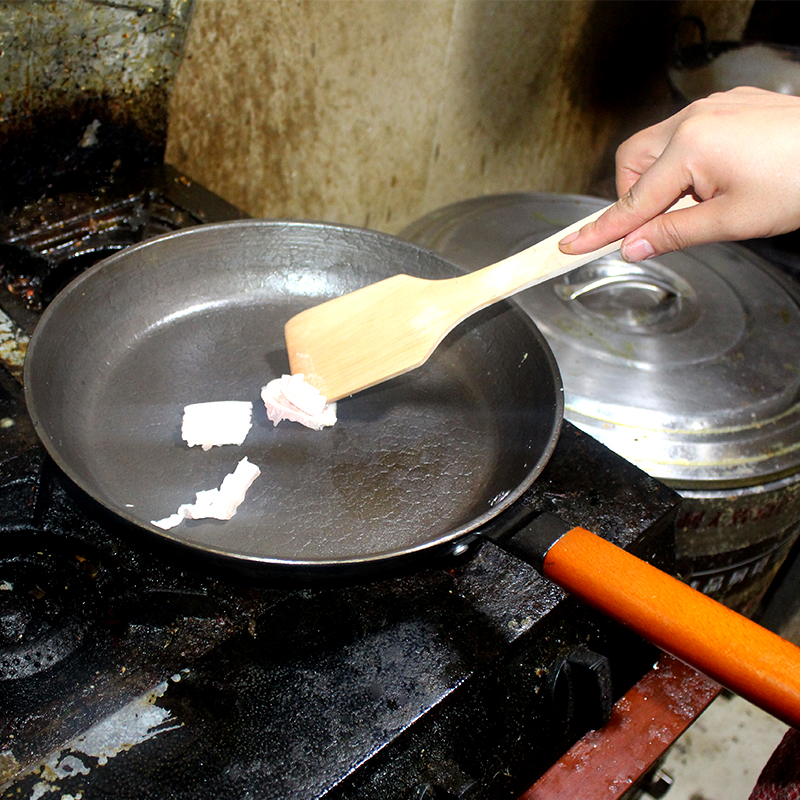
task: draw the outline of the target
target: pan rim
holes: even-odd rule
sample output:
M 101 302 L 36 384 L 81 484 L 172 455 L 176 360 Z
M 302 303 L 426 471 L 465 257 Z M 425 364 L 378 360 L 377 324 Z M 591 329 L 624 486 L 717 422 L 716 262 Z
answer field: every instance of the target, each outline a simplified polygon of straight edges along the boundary
M 511 307 L 517 319 L 523 323 L 539 346 L 549 367 L 554 385 L 554 409 L 549 425 L 551 429 L 545 446 L 522 479 L 503 497 L 481 514 L 439 535 L 399 549 L 348 556 L 326 557 L 318 559 L 296 558 L 239 552 L 160 529 L 115 504 L 111 505 L 96 496 L 87 480 L 72 467 L 44 423 L 29 376 L 35 369 L 39 345 L 53 319 L 67 300 L 85 289 L 88 282 L 94 282 L 120 268 L 119 262 L 130 258 L 131 254 L 152 248 L 165 239 L 173 240 L 195 235 L 200 231 L 227 229 L 238 231 L 267 226 L 278 228 L 316 228 L 398 241 L 407 249 L 431 255 L 461 272 L 465 270 L 430 250 L 392 235 L 356 226 L 304 220 L 247 219 L 205 224 L 162 234 L 108 256 L 83 272 L 65 287 L 44 311 L 31 339 L 25 361 L 24 388 L 26 403 L 36 431 L 45 449 L 57 466 L 84 494 L 133 527 L 202 555 L 236 563 L 313 571 L 327 571 L 380 564 L 388 564 L 455 543 L 472 533 L 479 535 L 481 528 L 499 516 L 522 497 L 539 475 L 549 460 L 557 442 L 563 418 L 563 386 L 555 359 L 546 341 L 534 322 L 512 298 L 501 302 Z

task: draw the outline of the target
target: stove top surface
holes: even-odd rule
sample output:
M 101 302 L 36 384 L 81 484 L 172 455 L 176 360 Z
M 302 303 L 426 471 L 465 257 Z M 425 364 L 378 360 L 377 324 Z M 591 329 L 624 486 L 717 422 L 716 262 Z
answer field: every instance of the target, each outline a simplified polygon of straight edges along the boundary
M 173 227 L 233 217 L 239 212 L 167 167 L 143 189 L 103 203 L 103 214 L 84 209 L 62 215 L 55 230 L 39 223 L 32 212 L 4 223 L 4 243 L 47 261 L 32 282 L 18 281 L 0 299 L 8 329 L 0 379 L 0 781 L 7 797 L 32 798 L 54 791 L 81 798 L 346 798 L 512 797 L 527 786 L 588 728 L 602 724 L 610 705 L 654 662 L 654 649 L 576 602 L 490 541 L 475 543 L 465 555 L 423 564 L 414 572 L 362 582 L 332 584 L 256 583 L 137 536 L 79 492 L 43 453 L 25 411 L 19 380 L 25 342 L 47 297 L 49 268 L 74 275 L 67 263 Z M 671 564 L 671 524 L 678 496 L 567 423 L 548 466 L 520 502 L 596 532 L 664 567 Z

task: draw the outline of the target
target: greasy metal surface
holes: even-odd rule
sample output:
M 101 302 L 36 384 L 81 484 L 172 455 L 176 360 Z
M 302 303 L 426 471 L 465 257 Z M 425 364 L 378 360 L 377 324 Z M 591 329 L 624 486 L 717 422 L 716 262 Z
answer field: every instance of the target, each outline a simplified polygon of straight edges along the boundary
M 401 271 L 429 277 L 450 277 L 458 269 L 433 254 L 384 235 L 332 225 L 247 221 L 204 226 L 151 240 L 107 259 L 74 281 L 45 312 L 29 347 L 26 362 L 26 397 L 35 426 L 54 459 L 85 491 L 120 516 L 169 540 L 256 567 L 271 565 L 339 569 L 376 559 L 391 561 L 450 542 L 486 522 L 517 499 L 542 468 L 555 442 L 562 408 L 559 379 L 548 348 L 528 318 L 508 303 L 481 313 L 451 334 L 424 368 L 340 403 L 338 425 L 317 433 L 285 422 L 276 428 L 267 422 L 259 396 L 261 386 L 287 369 L 282 332 L 283 322 L 304 307 Z M 255 425 L 243 447 L 190 451 L 180 439 L 181 408 L 188 403 L 216 399 L 253 400 Z M 215 487 L 244 455 L 263 471 L 232 521 L 191 521 L 165 533 L 149 522 L 171 514 L 201 490 Z
M 252 623 L 253 617 L 275 602 L 278 593 L 268 589 L 259 590 L 231 581 L 221 583 L 206 573 L 193 571 L 185 559 L 170 560 L 143 546 L 138 549 L 124 538 L 122 526 L 115 526 L 83 497 L 37 446 L 24 448 L 14 447 L 12 457 L 3 452 L 0 475 L 0 632 L 0 723 L 0 794 L 5 795 L 5 781 L 52 749 L 84 731 L 169 676 L 178 673 L 203 654 Z M 20 660 L 26 674 L 10 670 Z M 112 733 L 102 746 L 113 747 Z
M 124 3 L 102 2 L 95 0 L 56 0 L 47 4 L 25 0 L 1 0 L 0 5 L 0 37 L 2 65 L 0 72 L 0 111 L 4 118 L 33 114 L 57 100 L 73 99 L 84 93 L 131 95 L 146 90 L 149 85 L 170 79 L 176 71 L 182 43 L 187 31 L 193 4 L 192 0 L 170 0 L 152 3 L 141 0 L 128 0 Z

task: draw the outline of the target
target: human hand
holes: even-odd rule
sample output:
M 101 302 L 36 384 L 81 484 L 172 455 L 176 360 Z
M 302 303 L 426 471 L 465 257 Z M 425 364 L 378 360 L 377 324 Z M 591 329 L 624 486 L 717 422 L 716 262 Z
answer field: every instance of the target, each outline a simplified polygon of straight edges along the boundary
M 617 189 L 620 199 L 601 217 L 559 243 L 564 253 L 583 254 L 622 238 L 621 252 L 624 260 L 635 261 L 701 243 L 768 237 L 800 228 L 800 98 L 742 86 L 695 102 L 675 115 L 630 137 L 617 150 Z M 701 202 L 691 208 L 663 214 L 680 196 L 691 192 Z

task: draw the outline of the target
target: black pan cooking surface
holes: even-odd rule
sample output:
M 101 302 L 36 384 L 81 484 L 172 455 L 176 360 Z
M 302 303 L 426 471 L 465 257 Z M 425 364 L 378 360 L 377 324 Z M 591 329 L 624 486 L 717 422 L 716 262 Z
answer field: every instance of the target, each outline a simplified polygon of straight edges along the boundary
M 469 319 L 453 332 L 423 368 L 339 402 L 340 421 L 319 433 L 287 421 L 276 427 L 268 421 L 259 393 L 265 382 L 288 371 L 282 325 L 290 316 L 315 303 L 401 271 L 433 278 L 454 276 L 459 270 L 431 253 L 387 236 L 333 225 L 244 221 L 204 226 L 153 239 L 103 261 L 74 281 L 46 310 L 27 351 L 25 381 L 28 406 L 46 446 L 61 468 L 96 500 L 129 521 L 192 548 L 252 565 L 345 568 L 400 558 L 447 543 L 475 529 L 512 504 L 539 473 L 551 451 L 561 417 L 562 393 L 552 355 L 529 317 L 505 302 Z M 183 406 L 209 400 L 249 400 L 254 406 L 254 426 L 243 445 L 191 450 L 179 437 Z M 194 501 L 197 491 L 215 488 L 244 456 L 263 471 L 231 521 L 190 520 L 164 533 L 152 524 Z

